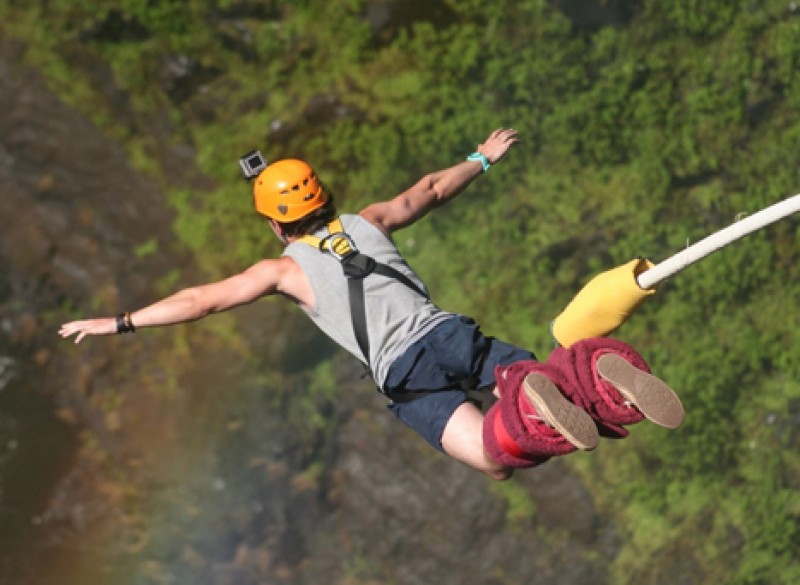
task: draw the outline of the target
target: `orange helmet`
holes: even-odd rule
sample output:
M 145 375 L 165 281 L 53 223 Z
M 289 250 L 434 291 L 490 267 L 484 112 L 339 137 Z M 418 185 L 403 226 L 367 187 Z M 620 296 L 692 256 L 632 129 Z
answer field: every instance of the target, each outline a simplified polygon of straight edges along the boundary
M 283 223 L 292 222 L 301 218 L 324 205 L 328 200 L 328 196 L 313 170 L 306 162 L 295 159 L 285 159 L 269 164 L 256 178 L 253 189 L 256 210 L 267 217 Z

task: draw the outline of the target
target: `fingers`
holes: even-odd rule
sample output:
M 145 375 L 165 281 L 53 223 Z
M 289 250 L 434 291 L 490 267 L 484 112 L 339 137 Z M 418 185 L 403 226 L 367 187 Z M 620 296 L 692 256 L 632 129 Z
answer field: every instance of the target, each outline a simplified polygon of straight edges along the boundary
M 73 335 L 79 331 L 70 324 L 63 324 L 59 330 L 58 333 L 61 337 L 65 339 Z M 75 339 L 75 343 L 78 343 L 81 339 L 83 335 L 79 334 L 77 338 Z
M 516 130 L 512 129 L 499 128 L 492 132 L 489 139 L 495 139 L 503 141 L 516 141 L 518 133 Z
M 495 149 L 500 149 L 503 153 L 519 141 L 518 138 L 518 132 L 513 129 L 507 129 L 501 128 L 492 132 L 486 142 L 483 146 Z
M 487 157 L 492 164 L 498 162 L 514 144 L 518 142 L 518 134 L 516 130 L 509 128 L 500 128 L 493 131 L 484 144 L 478 146 L 478 150 Z
M 76 334 L 74 342 L 79 343 L 86 337 L 90 335 L 109 335 L 115 333 L 115 327 L 112 319 L 96 319 L 95 320 L 75 321 L 63 324 L 57 333 L 63 338 L 68 338 Z
M 81 330 L 82 326 L 84 322 L 77 321 L 73 321 L 68 323 L 62 324 L 60 328 L 58 333 L 63 337 L 67 337 L 72 335 Z

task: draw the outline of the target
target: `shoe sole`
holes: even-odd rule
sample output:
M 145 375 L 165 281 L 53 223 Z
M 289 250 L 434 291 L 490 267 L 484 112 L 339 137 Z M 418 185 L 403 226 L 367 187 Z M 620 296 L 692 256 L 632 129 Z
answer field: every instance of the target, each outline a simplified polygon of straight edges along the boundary
M 675 429 L 683 422 L 685 414 L 681 401 L 672 389 L 660 379 L 637 368 L 617 354 L 604 354 L 596 361 L 596 370 L 599 376 L 614 386 L 626 400 L 635 406 L 649 420 L 655 424 L 670 429 Z
M 597 446 L 599 438 L 597 427 L 595 423 L 588 413 L 567 400 L 553 382 L 543 374 L 533 373 L 526 376 L 523 383 L 523 389 L 526 397 L 532 404 L 543 421 L 553 427 L 573 445 L 582 450 L 592 450 Z

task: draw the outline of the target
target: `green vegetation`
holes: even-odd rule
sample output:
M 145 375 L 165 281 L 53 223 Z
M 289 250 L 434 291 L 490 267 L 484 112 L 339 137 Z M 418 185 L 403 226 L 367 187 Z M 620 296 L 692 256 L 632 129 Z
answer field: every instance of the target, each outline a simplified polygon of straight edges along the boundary
M 506 516 L 508 525 L 512 528 L 533 525 L 536 517 L 536 503 L 531 498 L 524 488 L 517 483 L 513 482 L 496 482 L 491 485 L 491 492 L 505 501 L 507 507 Z
M 278 249 L 251 210 L 250 196 L 238 177 L 237 156 L 257 146 L 271 159 L 295 155 L 309 159 L 332 187 L 342 210 L 351 211 L 372 200 L 394 195 L 428 171 L 460 161 L 496 126 L 514 126 L 524 142 L 456 203 L 397 236 L 398 243 L 444 307 L 472 315 L 492 334 L 529 347 L 545 358 L 551 343 L 547 324 L 592 275 L 642 254 L 658 261 L 747 214 L 798 191 L 800 179 L 795 153 L 800 133 L 800 7 L 789 1 L 631 1 L 629 18 L 604 26 L 580 26 L 544 0 L 445 0 L 430 3 L 441 18 L 394 23 L 372 31 L 363 0 L 306 0 L 289 3 L 250 0 L 186 1 L 111 0 L 102 4 L 70 0 L 0 1 L 1 31 L 26 42 L 26 58 L 44 71 L 61 95 L 130 147 L 132 162 L 163 178 L 178 214 L 176 232 L 198 251 L 210 275 L 224 275 Z M 689 415 L 683 428 L 668 435 L 656 428 L 637 428 L 630 439 L 575 460 L 600 506 L 613 512 L 625 535 L 614 569 L 613 583 L 645 583 L 649 563 L 692 556 L 707 583 L 800 583 L 800 359 L 800 290 L 800 222 L 788 219 L 711 257 L 668 282 L 617 335 L 639 347 L 654 369 L 681 391 Z M 204 192 L 189 189 L 158 164 L 166 148 L 190 143 L 200 169 L 217 187 Z M 329 396 L 331 389 L 315 381 L 313 401 Z M 523 500 L 511 513 L 527 518 L 534 513 Z M 137 253 L 156 253 L 149 244 Z

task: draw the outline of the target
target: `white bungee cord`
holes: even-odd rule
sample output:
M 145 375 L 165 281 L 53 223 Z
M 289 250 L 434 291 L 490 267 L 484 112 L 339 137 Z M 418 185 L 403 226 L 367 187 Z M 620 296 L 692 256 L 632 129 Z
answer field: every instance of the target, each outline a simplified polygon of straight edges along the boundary
M 643 289 L 649 289 L 665 279 L 718 250 L 751 233 L 800 211 L 800 194 L 794 196 L 772 205 L 729 226 L 720 230 L 639 274 L 636 278 L 637 284 Z

